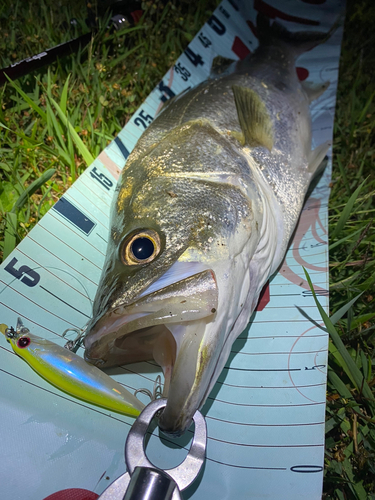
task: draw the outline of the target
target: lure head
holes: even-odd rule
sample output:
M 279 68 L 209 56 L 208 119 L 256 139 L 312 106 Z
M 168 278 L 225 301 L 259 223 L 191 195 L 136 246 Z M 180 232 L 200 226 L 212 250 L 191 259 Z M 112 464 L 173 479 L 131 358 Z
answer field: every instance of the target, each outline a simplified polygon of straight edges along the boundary
M 15 353 L 20 354 L 20 350 L 21 351 L 29 346 L 31 342 L 30 332 L 28 328 L 23 325 L 21 318 L 18 318 L 16 329 L 12 327 L 6 328 L 4 334 L 7 339 L 10 343 Z

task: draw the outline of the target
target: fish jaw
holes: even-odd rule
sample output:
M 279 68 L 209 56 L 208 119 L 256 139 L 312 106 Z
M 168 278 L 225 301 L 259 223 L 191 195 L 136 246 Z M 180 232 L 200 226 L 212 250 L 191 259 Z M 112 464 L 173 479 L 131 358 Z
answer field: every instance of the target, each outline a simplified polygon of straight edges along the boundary
M 181 342 L 180 350 L 175 362 L 171 376 L 170 385 L 167 397 L 167 404 L 159 420 L 159 426 L 162 431 L 172 437 L 177 437 L 183 434 L 190 426 L 196 410 L 202 407 L 212 387 L 215 367 L 221 355 L 225 337 L 225 328 L 222 328 L 221 317 L 216 317 L 214 321 L 210 322 L 203 320 L 192 321 L 184 326 Z
M 197 314 L 193 301 L 186 292 L 188 287 L 175 283 L 175 289 L 179 289 L 185 300 L 185 308 L 192 310 L 186 316 L 186 321 L 176 322 L 176 317 L 157 317 L 151 312 L 152 296 L 164 296 L 166 301 L 168 287 L 140 298 L 138 305 L 145 314 L 147 302 L 150 314 L 133 319 L 135 314 L 142 314 L 135 306 L 130 304 L 122 317 L 123 327 L 116 331 L 107 326 L 107 335 L 104 334 L 105 317 L 99 320 L 97 327 L 90 332 L 85 341 L 86 352 L 85 357 L 87 361 L 101 367 L 131 363 L 139 361 L 154 360 L 162 367 L 165 378 L 163 396 L 167 398 L 167 404 L 161 416 L 159 424 L 162 431 L 172 436 L 178 436 L 184 433 L 189 426 L 196 410 L 202 407 L 228 358 L 233 340 L 233 331 L 236 337 L 243 328 L 242 316 L 246 324 L 252 311 L 246 310 L 246 304 L 254 302 L 253 295 L 257 293 L 258 283 L 250 283 L 250 274 L 247 268 L 247 259 L 237 258 L 227 262 L 213 263 L 214 272 L 208 270 L 197 275 L 202 285 L 195 287 L 196 293 L 201 294 L 200 301 L 205 304 L 205 310 Z M 191 276 L 191 285 L 197 284 L 197 276 Z M 174 306 L 170 303 L 168 313 L 172 312 Z M 239 324 L 237 328 L 233 328 L 234 323 Z M 176 304 L 181 302 L 179 296 Z
M 215 275 L 210 269 L 165 288 L 144 296 L 136 303 L 123 308 L 121 316 L 119 310 L 114 323 L 110 312 L 102 318 L 85 339 L 85 360 L 100 367 L 130 363 L 139 361 L 154 360 L 162 367 L 165 378 L 163 396 L 168 398 L 160 423 L 161 429 L 168 434 L 175 436 L 183 434 L 190 425 L 195 411 L 202 406 L 211 388 L 212 377 L 225 337 L 225 328 L 221 328 L 222 318 L 227 316 L 227 310 L 221 307 L 222 313 L 218 314 L 218 291 Z M 174 295 L 176 299 L 173 305 L 170 301 L 166 315 L 163 302 Z M 186 311 L 179 310 L 177 314 L 178 304 L 184 307 Z M 152 308 L 158 311 L 153 314 Z M 113 329 L 121 324 L 118 330 Z M 183 295 L 178 295 L 179 290 Z
M 219 292 L 217 310 L 211 322 L 206 318 L 186 323 L 182 328 L 178 325 L 169 324 L 168 328 L 180 342 L 179 353 L 176 359 L 171 376 L 170 387 L 167 395 L 167 404 L 159 420 L 159 426 L 162 431 L 172 437 L 180 436 L 190 427 L 193 416 L 196 410 L 202 408 L 229 356 L 232 344 L 235 338 L 243 329 L 243 317 L 246 325 L 252 311 L 248 310 L 254 302 L 254 297 L 257 293 L 258 283 L 251 282 L 247 259 L 241 254 L 230 260 L 212 263 L 216 278 Z M 252 253 L 251 242 L 249 242 L 247 251 Z
M 218 290 L 214 273 L 210 270 L 206 270 L 171 284 L 161 289 L 142 294 L 136 302 L 118 307 L 101 317 L 85 337 L 85 359 L 98 367 L 105 367 L 142 361 L 155 360 L 161 367 L 165 377 L 164 391 L 162 395 L 167 396 L 174 371 L 174 365 L 182 354 L 188 360 L 189 366 L 195 366 L 194 351 L 188 338 L 191 333 L 191 324 L 202 323 L 199 334 L 195 333 L 194 346 L 198 337 L 202 338 L 204 334 L 204 322 L 209 323 L 215 318 L 218 300 Z M 165 284 L 165 278 L 159 281 Z
M 214 382 L 212 378 L 225 340 L 226 326 L 222 324 L 228 316 L 228 307 L 224 307 L 227 300 L 226 294 L 219 292 L 216 274 L 211 270 L 206 270 L 164 288 L 142 296 L 134 303 L 123 307 L 122 311 L 118 310 L 114 320 L 114 311 L 110 311 L 101 318 L 85 338 L 85 359 L 96 366 L 104 367 L 149 360 L 154 360 L 162 367 L 165 378 L 163 396 L 169 398 L 160 423 L 162 430 L 174 436 L 183 434 L 190 424 L 195 411 L 202 406 Z M 216 270 L 220 276 L 220 286 L 223 282 L 222 276 L 228 269 L 222 270 L 218 266 Z M 168 299 L 168 308 L 164 306 Z

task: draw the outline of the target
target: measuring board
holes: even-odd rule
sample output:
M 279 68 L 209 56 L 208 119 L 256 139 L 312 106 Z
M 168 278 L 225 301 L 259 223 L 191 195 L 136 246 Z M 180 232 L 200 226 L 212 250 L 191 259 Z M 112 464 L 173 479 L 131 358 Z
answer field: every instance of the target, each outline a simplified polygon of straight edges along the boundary
M 316 500 L 321 498 L 323 472 L 325 404 L 328 334 L 301 314 L 300 308 L 319 324 L 321 320 L 301 267 L 308 269 L 321 303 L 328 313 L 328 275 L 327 216 L 331 162 L 330 157 L 325 173 L 305 205 L 292 243 L 279 272 L 266 289 L 251 323 L 234 344 L 231 355 L 203 409 L 208 425 L 207 460 L 199 479 L 184 494 L 184 498 L 201 499 L 212 498 L 223 499 Z M 0 322 L 15 326 L 19 315 L 32 333 L 63 344 L 67 341 L 60 336 L 68 328 L 81 328 L 88 321 L 106 252 L 110 206 L 117 179 L 138 139 L 168 99 L 208 78 L 214 56 L 241 60 L 257 48 L 256 15 L 260 12 L 279 22 L 291 31 L 316 30 L 327 32 L 345 9 L 341 0 L 321 1 L 293 0 L 281 2 L 274 0 L 247 2 L 224 0 L 121 132 L 9 256 L 0 267 Z M 76 400 L 45 382 L 22 360 L 14 355 L 5 337 L 0 335 L 1 470 L 2 500 L 19 499 L 41 500 L 54 492 L 69 488 L 85 488 L 99 494 L 125 470 L 123 451 L 125 439 L 133 419 Z M 316 83 L 330 82 L 329 88 L 312 106 L 314 147 L 332 138 L 342 25 L 328 41 L 301 56 L 297 62 L 299 78 Z M 176 442 L 152 434 L 147 449 L 148 457 L 160 467 L 172 467 L 185 458 L 191 432 Z M 110 370 L 110 375 L 131 390 L 143 387 L 151 389 L 160 370 L 154 363 L 139 363 Z

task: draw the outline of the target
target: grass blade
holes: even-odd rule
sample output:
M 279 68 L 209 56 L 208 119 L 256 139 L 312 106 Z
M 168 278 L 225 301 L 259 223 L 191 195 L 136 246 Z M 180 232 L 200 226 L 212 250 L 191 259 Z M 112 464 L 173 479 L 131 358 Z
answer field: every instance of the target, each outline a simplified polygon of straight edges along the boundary
M 333 240 L 341 231 L 345 225 L 350 216 L 352 209 L 360 191 L 366 181 L 366 178 L 355 191 L 349 199 L 341 214 L 336 226 L 334 230 L 331 235 L 331 240 Z
M 329 352 L 332 357 L 333 357 L 340 369 L 340 371 L 344 371 L 348 377 L 352 384 L 355 389 L 357 386 L 355 379 L 354 379 L 352 374 L 341 354 L 338 350 L 334 343 L 330 342 L 329 345 Z
M 9 212 L 6 215 L 6 226 L 4 236 L 4 240 L 3 257 L 4 259 L 13 251 L 16 246 L 17 236 L 17 230 L 16 232 L 17 224 L 17 214 Z
M 357 271 L 347 278 L 332 284 L 330 284 L 329 289 L 330 291 L 337 290 L 345 290 L 350 286 L 352 282 L 356 280 L 360 274 L 360 271 Z M 360 286 L 356 285 L 357 289 Z
M 62 110 L 56 101 L 52 97 L 48 97 L 55 108 L 60 118 L 64 125 L 68 128 L 74 142 L 79 152 L 82 156 L 88 167 L 92 162 L 93 164 L 94 159 L 75 130 L 73 126 L 70 122 L 67 117 L 62 111 Z
M 330 245 L 329 244 L 328 250 L 330 251 L 334 249 L 335 247 L 348 240 L 352 238 L 358 234 L 362 231 L 362 226 L 361 228 L 354 232 L 335 242 Z
M 34 193 L 53 176 L 56 171 L 55 169 L 50 169 L 45 171 L 42 175 L 26 188 L 20 196 L 12 208 L 11 213 L 16 213 L 25 203 L 30 196 Z
M 361 114 L 358 119 L 357 121 L 360 123 L 362 122 L 365 116 L 368 111 L 368 109 L 372 102 L 375 96 L 375 92 L 373 92 L 367 101 L 365 105 L 362 110 Z
M 321 305 L 318 300 L 309 275 L 304 267 L 304 272 L 314 298 L 316 304 L 322 317 L 324 323 L 328 331 L 333 342 L 344 361 L 348 371 L 350 372 L 352 380 L 353 380 L 358 391 L 363 393 L 364 397 L 371 403 L 375 403 L 375 401 L 371 390 L 353 359 L 347 350 L 333 324 Z M 374 414 L 374 409 L 372 405 L 372 411 Z
M 115 67 L 122 61 L 128 57 L 133 53 L 139 51 L 139 50 L 143 45 L 143 43 L 140 43 L 140 44 L 130 49 L 119 57 L 113 60 L 112 60 L 108 63 L 108 67 L 112 68 Z
M 356 301 L 362 294 L 364 292 L 362 292 L 359 294 L 333 314 L 330 318 L 332 324 L 336 324 L 343 316 Z
M 60 124 L 56 118 L 55 114 L 49 102 L 47 102 L 46 111 L 47 109 L 47 115 L 49 119 L 49 123 L 53 126 L 51 131 L 53 136 L 56 137 L 60 145 L 60 146 L 65 152 L 67 155 L 67 150 L 63 137 L 63 130 Z
M 346 500 L 344 495 L 341 490 L 337 489 L 336 488 L 335 492 L 337 496 L 338 500 Z
M 46 113 L 29 97 L 26 93 L 22 91 L 22 89 L 5 74 L 6 78 L 8 79 L 10 84 L 22 97 L 29 105 L 32 109 L 38 113 L 45 122 L 46 118 Z
M 295 306 L 300 313 L 307 319 L 312 323 L 318 328 L 322 330 L 327 333 L 328 333 L 326 329 L 320 324 L 316 321 L 307 313 L 300 307 L 296 305 Z
M 67 95 L 70 77 L 72 75 L 68 75 L 63 88 L 60 100 L 60 108 L 64 115 L 66 114 L 67 104 Z
M 329 380 L 340 396 L 346 399 L 352 400 L 353 396 L 348 388 L 344 383 L 340 377 L 332 370 L 328 370 L 328 378 Z

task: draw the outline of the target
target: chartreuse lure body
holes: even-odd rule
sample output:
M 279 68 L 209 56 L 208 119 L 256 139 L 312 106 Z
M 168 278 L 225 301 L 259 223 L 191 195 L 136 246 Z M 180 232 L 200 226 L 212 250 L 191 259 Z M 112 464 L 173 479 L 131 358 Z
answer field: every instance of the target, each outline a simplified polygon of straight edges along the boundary
M 25 360 L 35 371 L 50 383 L 69 394 L 87 402 L 127 415 L 138 416 L 144 407 L 140 401 L 122 386 L 98 368 L 88 363 L 78 355 L 55 343 L 32 334 L 23 324 L 19 317 L 16 330 L 7 327 L 5 334 L 15 353 Z

